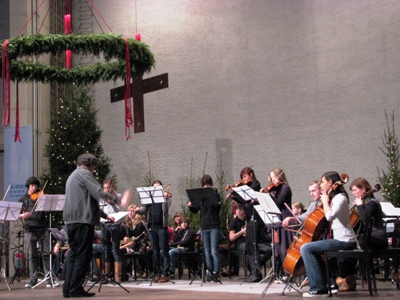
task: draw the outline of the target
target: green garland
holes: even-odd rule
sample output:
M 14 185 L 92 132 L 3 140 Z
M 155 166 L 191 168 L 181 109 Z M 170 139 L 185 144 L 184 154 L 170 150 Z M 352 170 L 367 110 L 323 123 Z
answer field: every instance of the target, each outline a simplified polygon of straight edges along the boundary
M 84 84 L 92 84 L 101 81 L 108 81 L 126 78 L 125 47 L 125 41 L 122 37 L 111 34 L 93 34 L 79 35 L 71 34 L 67 35 L 61 34 L 51 35 L 47 35 L 35 34 L 37 35 L 23 36 L 9 39 L 10 75 L 12 81 L 40 81 L 44 83 L 52 82 Z M 90 54 L 99 57 L 102 53 L 106 63 L 98 63 L 83 67 L 74 67 L 70 69 L 63 67 L 47 66 L 16 59 L 19 57 L 44 54 L 56 54 L 69 49 L 75 54 L 87 55 Z M 133 39 L 128 39 L 131 71 L 132 77 L 149 73 L 154 66 L 155 62 L 153 55 L 146 44 L 137 41 Z M 2 63 L 2 53 L 0 53 L 0 68 Z

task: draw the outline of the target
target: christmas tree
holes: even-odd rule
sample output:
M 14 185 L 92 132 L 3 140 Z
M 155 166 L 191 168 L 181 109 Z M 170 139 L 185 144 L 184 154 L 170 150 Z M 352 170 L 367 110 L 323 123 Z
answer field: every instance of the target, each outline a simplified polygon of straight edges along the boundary
M 400 145 L 397 137 L 395 133 L 394 120 L 394 110 L 392 116 L 391 125 L 385 110 L 385 114 L 387 123 L 387 131 L 384 129 L 383 148 L 380 147 L 380 149 L 386 156 L 387 166 L 386 171 L 378 168 L 378 180 L 381 185 L 382 191 L 382 195 L 384 199 L 392 203 L 394 206 L 399 207 L 400 205 L 400 181 L 399 162 L 400 154 L 399 147 Z
M 94 175 L 100 183 L 107 177 L 112 177 L 116 181 L 115 175 L 111 171 L 110 159 L 105 155 L 101 143 L 101 136 L 102 132 L 100 128 L 97 124 L 97 112 L 93 105 L 93 99 L 89 92 L 89 87 L 74 88 L 69 94 L 72 96 L 60 99 L 58 103 L 58 107 L 52 117 L 51 117 L 48 142 L 45 147 L 45 157 L 47 157 L 49 162 L 49 168 L 42 173 L 41 178 L 42 182 L 47 182 L 45 193 L 52 194 L 65 194 L 65 186 L 68 176 L 77 168 L 76 164 L 78 156 L 85 153 L 90 153 L 94 155 L 99 159 L 99 163 L 96 168 Z M 61 219 L 61 216 L 56 216 L 54 220 L 58 223 Z

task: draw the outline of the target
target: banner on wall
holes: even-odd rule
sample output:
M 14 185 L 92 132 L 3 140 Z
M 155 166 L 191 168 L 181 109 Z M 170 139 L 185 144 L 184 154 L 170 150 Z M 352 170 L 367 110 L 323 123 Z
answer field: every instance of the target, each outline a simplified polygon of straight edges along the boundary
M 20 135 L 22 142 L 14 142 L 15 132 L 15 127 L 4 127 L 4 189 L 5 193 L 11 183 L 10 188 L 5 199 L 7 201 L 15 202 L 24 195 L 27 191 L 25 184 L 26 180 L 31 176 L 33 176 L 33 149 L 32 126 L 28 126 L 24 127 L 20 127 Z

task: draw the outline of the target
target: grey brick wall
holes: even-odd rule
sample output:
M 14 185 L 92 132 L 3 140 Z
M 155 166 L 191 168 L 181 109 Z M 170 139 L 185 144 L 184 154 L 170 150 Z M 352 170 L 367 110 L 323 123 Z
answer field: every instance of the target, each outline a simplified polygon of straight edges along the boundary
M 384 111 L 396 111 L 396 127 L 400 124 L 399 96 L 400 61 L 399 56 L 400 1 L 347 0 L 331 1 L 265 0 L 137 1 L 137 12 L 134 1 L 121 0 L 117 1 L 99 0 L 95 3 L 115 34 L 133 38 L 137 26 L 142 35 L 142 41 L 150 46 L 157 62 L 156 68 L 147 77 L 168 72 L 170 88 L 145 95 L 145 133 L 133 135 L 133 140 L 124 141 L 124 110 L 122 102 L 110 104 L 109 90 L 123 82 L 100 84 L 95 85 L 94 93 L 99 113 L 99 122 L 103 130 L 103 143 L 106 154 L 112 158 L 113 171 L 118 174 L 119 190 L 129 187 L 133 189 L 144 184 L 143 176 L 148 170 L 148 151 L 151 159 L 151 171 L 166 184 L 171 184 L 174 202 L 172 211 L 179 210 L 182 202 L 186 203 L 186 181 L 191 175 L 197 179 L 205 172 L 215 177 L 220 168 L 231 173 L 226 183 L 237 182 L 240 170 L 245 166 L 253 166 L 262 186 L 267 186 L 268 172 L 277 167 L 284 168 L 293 191 L 293 201 L 309 202 L 308 183 L 330 169 L 349 174 L 351 180 L 362 175 L 375 185 L 377 174 L 376 167 L 385 167 L 385 157 L 379 149 L 386 126 Z

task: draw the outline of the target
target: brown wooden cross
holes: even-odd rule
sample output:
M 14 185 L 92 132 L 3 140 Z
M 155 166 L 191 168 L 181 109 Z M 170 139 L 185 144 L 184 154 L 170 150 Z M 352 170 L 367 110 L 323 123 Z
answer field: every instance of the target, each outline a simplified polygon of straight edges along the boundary
M 129 96 L 133 98 L 134 122 L 134 133 L 139 133 L 145 131 L 144 126 L 144 94 L 166 88 L 168 88 L 168 73 L 159 75 L 149 78 L 143 80 L 143 76 L 138 76 L 133 79 L 130 87 L 132 95 Z M 111 103 L 117 102 L 123 100 L 124 100 L 124 94 L 125 86 L 121 86 L 110 90 Z

